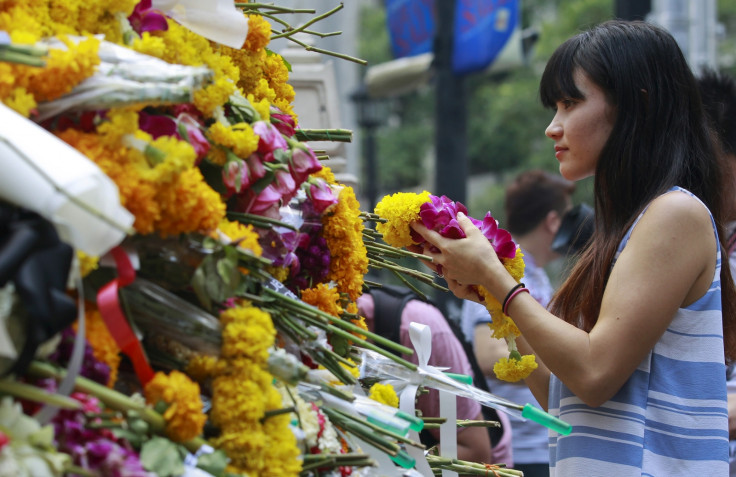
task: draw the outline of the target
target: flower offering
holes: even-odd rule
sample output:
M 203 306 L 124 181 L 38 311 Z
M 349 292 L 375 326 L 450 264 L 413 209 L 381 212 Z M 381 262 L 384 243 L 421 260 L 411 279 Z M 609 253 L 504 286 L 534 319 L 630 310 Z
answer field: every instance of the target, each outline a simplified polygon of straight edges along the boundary
M 481 221 L 469 216 L 466 206 L 445 196 L 439 197 L 424 191 L 420 193 L 397 193 L 383 198 L 375 207 L 375 214 L 387 221 L 377 224 L 376 228 L 387 244 L 397 247 L 405 247 L 423 242 L 422 237 L 412 231 L 410 224 L 415 221 L 420 221 L 424 226 L 441 234 L 442 236 L 455 239 L 464 238 L 465 234 L 457 221 L 458 212 L 465 214 L 490 242 L 499 258 L 507 270 L 518 283 L 524 275 L 523 255 L 507 230 L 501 229 L 489 211 Z M 533 355 L 521 356 L 516 347 L 515 338 L 521 334 L 511 318 L 503 313 L 501 303 L 482 286 L 474 287 L 479 298 L 485 305 L 493 320 L 489 325 L 494 338 L 507 340 L 509 348 L 509 357 L 500 359 L 494 366 L 494 372 L 498 378 L 506 381 L 515 382 L 527 376 L 538 366 Z

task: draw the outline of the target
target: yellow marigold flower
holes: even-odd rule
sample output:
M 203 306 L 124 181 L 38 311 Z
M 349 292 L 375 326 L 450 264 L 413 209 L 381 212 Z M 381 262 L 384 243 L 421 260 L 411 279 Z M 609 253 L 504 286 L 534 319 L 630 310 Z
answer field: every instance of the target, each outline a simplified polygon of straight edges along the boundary
M 351 187 L 345 186 L 340 190 L 336 206 L 323 216 L 323 235 L 326 241 L 331 257 L 330 270 L 326 279 L 335 281 L 339 292 L 347 294 L 352 301 L 356 301 L 362 292 L 364 277 L 368 270 L 368 264 L 367 251 L 362 238 L 363 222 L 360 216 L 360 206 Z
M 209 355 L 197 354 L 190 358 L 185 371 L 187 375 L 191 376 L 196 381 L 201 382 L 214 374 L 217 362 L 217 358 Z
M 77 259 L 79 263 L 81 276 L 86 277 L 90 273 L 98 268 L 99 262 L 99 257 L 95 256 L 88 255 L 80 250 L 77 250 L 76 253 Z
M 212 115 L 216 108 L 225 104 L 236 89 L 236 87 L 227 77 L 216 77 L 214 83 L 209 85 L 194 92 L 194 105 L 207 116 Z
M 356 379 L 360 377 L 360 371 L 358 366 L 356 366 L 353 360 L 349 358 L 347 358 L 347 362 L 348 361 L 354 365 L 352 366 L 342 362 L 338 363 Z
M 238 246 L 244 249 L 252 251 L 257 256 L 262 256 L 262 248 L 258 240 L 259 236 L 251 224 L 243 224 L 239 222 L 223 219 L 218 227 L 219 230 L 228 237 L 231 241 L 236 242 Z
M 276 267 L 270 266 L 266 267 L 266 271 L 275 278 L 279 281 L 283 283 L 289 276 L 290 272 L 289 268 L 283 267 Z
M 153 36 L 148 32 L 143 32 L 142 36 L 134 39 L 131 48 L 141 53 L 160 58 L 165 55 L 166 43 L 162 38 Z
M 302 462 L 299 456 L 301 453 L 298 447 L 295 434 L 289 430 L 289 424 L 290 420 L 287 415 L 280 415 L 268 418 L 265 422 L 263 427 L 266 438 L 266 447 L 272 450 L 264 455 L 265 460 L 264 464 L 265 474 L 287 477 L 295 477 L 301 474 L 302 466 Z
M 194 438 L 201 434 L 207 417 L 202 411 L 203 407 L 200 395 L 200 389 L 198 384 L 192 381 L 184 373 L 174 370 L 169 375 L 159 372 L 155 374 L 153 378 L 145 387 L 144 392 L 148 404 L 155 405 L 163 400 L 168 406 L 163 416 L 167 423 L 166 433 L 171 439 L 177 442 L 184 442 Z
M 227 126 L 217 121 L 209 128 L 207 133 L 211 141 L 218 145 L 223 146 L 231 150 L 239 157 L 244 159 L 247 158 L 257 150 L 259 138 L 254 132 L 251 126 L 246 123 L 241 123 L 231 126 Z
M 369 398 L 392 407 L 398 408 L 399 404 L 399 399 L 392 385 L 390 384 L 383 384 L 377 381 L 370 389 L 369 394 Z
M 220 320 L 223 326 L 223 338 L 222 353 L 223 357 L 233 357 L 242 356 L 260 362 L 265 362 L 268 356 L 268 348 L 273 345 L 276 333 L 273 323 L 269 314 L 260 308 L 250 307 L 238 307 L 227 309 L 220 314 Z
M 502 358 L 494 364 L 494 372 L 498 379 L 509 382 L 516 382 L 529 376 L 538 366 L 533 355 L 523 355 L 521 360 Z
M 266 408 L 266 402 L 264 398 L 264 389 L 254 381 L 246 379 L 235 379 L 237 376 L 223 376 L 214 378 L 212 385 L 213 392 L 211 418 L 214 424 L 223 427 L 230 427 L 230 423 L 254 421 L 258 421 L 264 415 Z
M 324 312 L 336 317 L 338 317 L 342 314 L 343 310 L 339 303 L 340 301 L 340 296 L 339 292 L 336 288 L 324 283 L 320 283 L 315 287 L 301 291 L 301 299 L 306 303 L 314 306 Z
M 514 258 L 502 258 L 501 260 L 505 268 L 516 281 L 520 282 L 524 275 L 525 265 L 523 259 L 524 255 L 519 247 L 517 245 L 516 253 Z
M 192 145 L 185 141 L 177 139 L 176 137 L 163 135 L 154 140 L 147 134 L 141 131 L 136 134 L 137 138 L 144 135 L 149 137 L 145 139 L 153 147 L 160 151 L 164 156 L 164 160 L 149 169 L 142 171 L 142 176 L 144 179 L 159 183 L 170 183 L 176 180 L 181 173 L 195 166 L 196 157 L 196 153 Z
M 251 104 L 259 115 L 262 121 L 270 122 L 270 102 L 266 99 L 263 98 L 257 101 L 253 94 L 247 94 L 246 97 Z
M 387 223 L 377 223 L 376 230 L 383 235 L 384 241 L 388 244 L 397 247 L 405 247 L 416 243 L 411 237 L 410 230 L 410 224 L 420 218 L 419 214 L 421 205 L 429 201 L 430 192 L 424 190 L 421 194 L 411 193 L 399 192 L 389 196 L 385 196 L 376 206 L 374 210 L 377 215 L 387 220 Z
M 247 15 L 248 19 L 248 32 L 247 37 L 243 46 L 243 49 L 255 52 L 263 49 L 270 43 L 271 29 L 270 23 L 260 15 Z
M 335 178 L 334 174 L 330 168 L 324 164 L 321 170 L 311 175 L 312 177 L 324 179 L 327 184 L 332 185 L 337 184 L 336 178 Z
M 28 118 L 33 110 L 37 107 L 37 103 L 33 95 L 28 92 L 25 88 L 19 87 L 20 88 L 15 88 L 7 95 L 3 95 L 2 102 L 9 108 L 15 111 L 21 115 Z

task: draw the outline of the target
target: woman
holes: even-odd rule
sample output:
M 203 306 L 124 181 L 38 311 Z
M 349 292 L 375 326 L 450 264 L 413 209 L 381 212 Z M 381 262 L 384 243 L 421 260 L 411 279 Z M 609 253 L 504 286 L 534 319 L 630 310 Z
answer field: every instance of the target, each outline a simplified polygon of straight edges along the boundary
M 524 335 L 517 342 L 523 354 L 534 353 L 540 366 L 525 380 L 541 405 L 574 426 L 570 436 L 551 435 L 550 444 L 551 476 L 728 475 L 728 443 L 724 357 L 734 357 L 734 289 L 727 266 L 721 269 L 722 206 L 719 197 L 721 170 L 712 149 L 695 80 L 673 37 L 663 29 L 647 23 L 611 21 L 575 36 L 559 47 L 549 61 L 540 83 L 542 103 L 557 111 L 545 134 L 552 139 L 562 176 L 572 181 L 595 175 L 595 233 L 547 311 L 527 293 L 520 292 L 484 237 L 464 215 L 457 218 L 468 237 L 452 241 L 416 223 L 412 227 L 428 241 L 423 248 L 435 270 L 440 266 L 450 288 L 458 297 L 479 300 L 469 285 L 482 285 L 502 302 L 508 297 L 505 309 Z

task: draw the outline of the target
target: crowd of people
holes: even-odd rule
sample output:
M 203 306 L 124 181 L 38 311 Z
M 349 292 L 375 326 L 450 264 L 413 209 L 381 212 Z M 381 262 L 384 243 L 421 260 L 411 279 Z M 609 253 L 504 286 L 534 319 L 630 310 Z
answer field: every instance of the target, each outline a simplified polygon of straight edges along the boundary
M 731 273 L 736 267 L 736 81 L 712 70 L 695 77 L 672 34 L 651 23 L 611 20 L 580 33 L 559 46 L 546 65 L 540 84 L 540 101 L 555 114 L 545 133 L 552 141 L 561 176 L 540 171 L 524 171 L 506 188 L 506 225 L 525 256 L 524 293 L 508 294 L 517 284 L 498 259 L 491 245 L 466 216 L 457 215 L 466 238 L 448 239 L 416 222 L 411 227 L 427 241 L 414 249 L 427 255 L 426 266 L 441 271 L 452 293 L 465 301 L 461 322 L 492 393 L 521 402 L 533 402 L 573 425 L 571 434 L 563 436 L 532 423 L 511 422 L 512 464 L 527 475 L 650 476 L 700 475 L 727 476 L 736 436 L 736 372 L 729 365 L 736 356 L 736 291 Z M 560 256 L 550 247 L 565 214 L 571 207 L 575 182 L 594 175 L 594 225 L 591 237 L 572 259 L 559 288 L 555 291 L 544 267 Z M 520 385 L 494 381 L 490 367 L 498 355 L 509 352 L 503 343 L 493 343 L 486 323 L 491 320 L 476 291 L 481 285 L 500 301 L 511 295 L 504 308 L 523 334 L 516 342 L 522 354 L 534 354 L 539 367 Z

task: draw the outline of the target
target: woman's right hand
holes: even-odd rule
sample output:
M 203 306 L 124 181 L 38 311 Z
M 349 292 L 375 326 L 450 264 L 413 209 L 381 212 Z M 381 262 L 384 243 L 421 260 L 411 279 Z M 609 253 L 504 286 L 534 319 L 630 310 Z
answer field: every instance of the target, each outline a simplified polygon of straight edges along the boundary
M 427 265 L 445 278 L 449 287 L 458 298 L 479 300 L 477 295 L 470 285 L 482 285 L 498 298 L 497 293 L 501 294 L 515 284 L 514 279 L 508 274 L 489 241 L 473 223 L 463 214 L 458 214 L 457 221 L 467 237 L 457 239 L 444 237 L 437 232 L 429 229 L 419 222 L 414 222 L 411 227 L 427 241 L 423 245 L 422 253 L 432 259 Z

